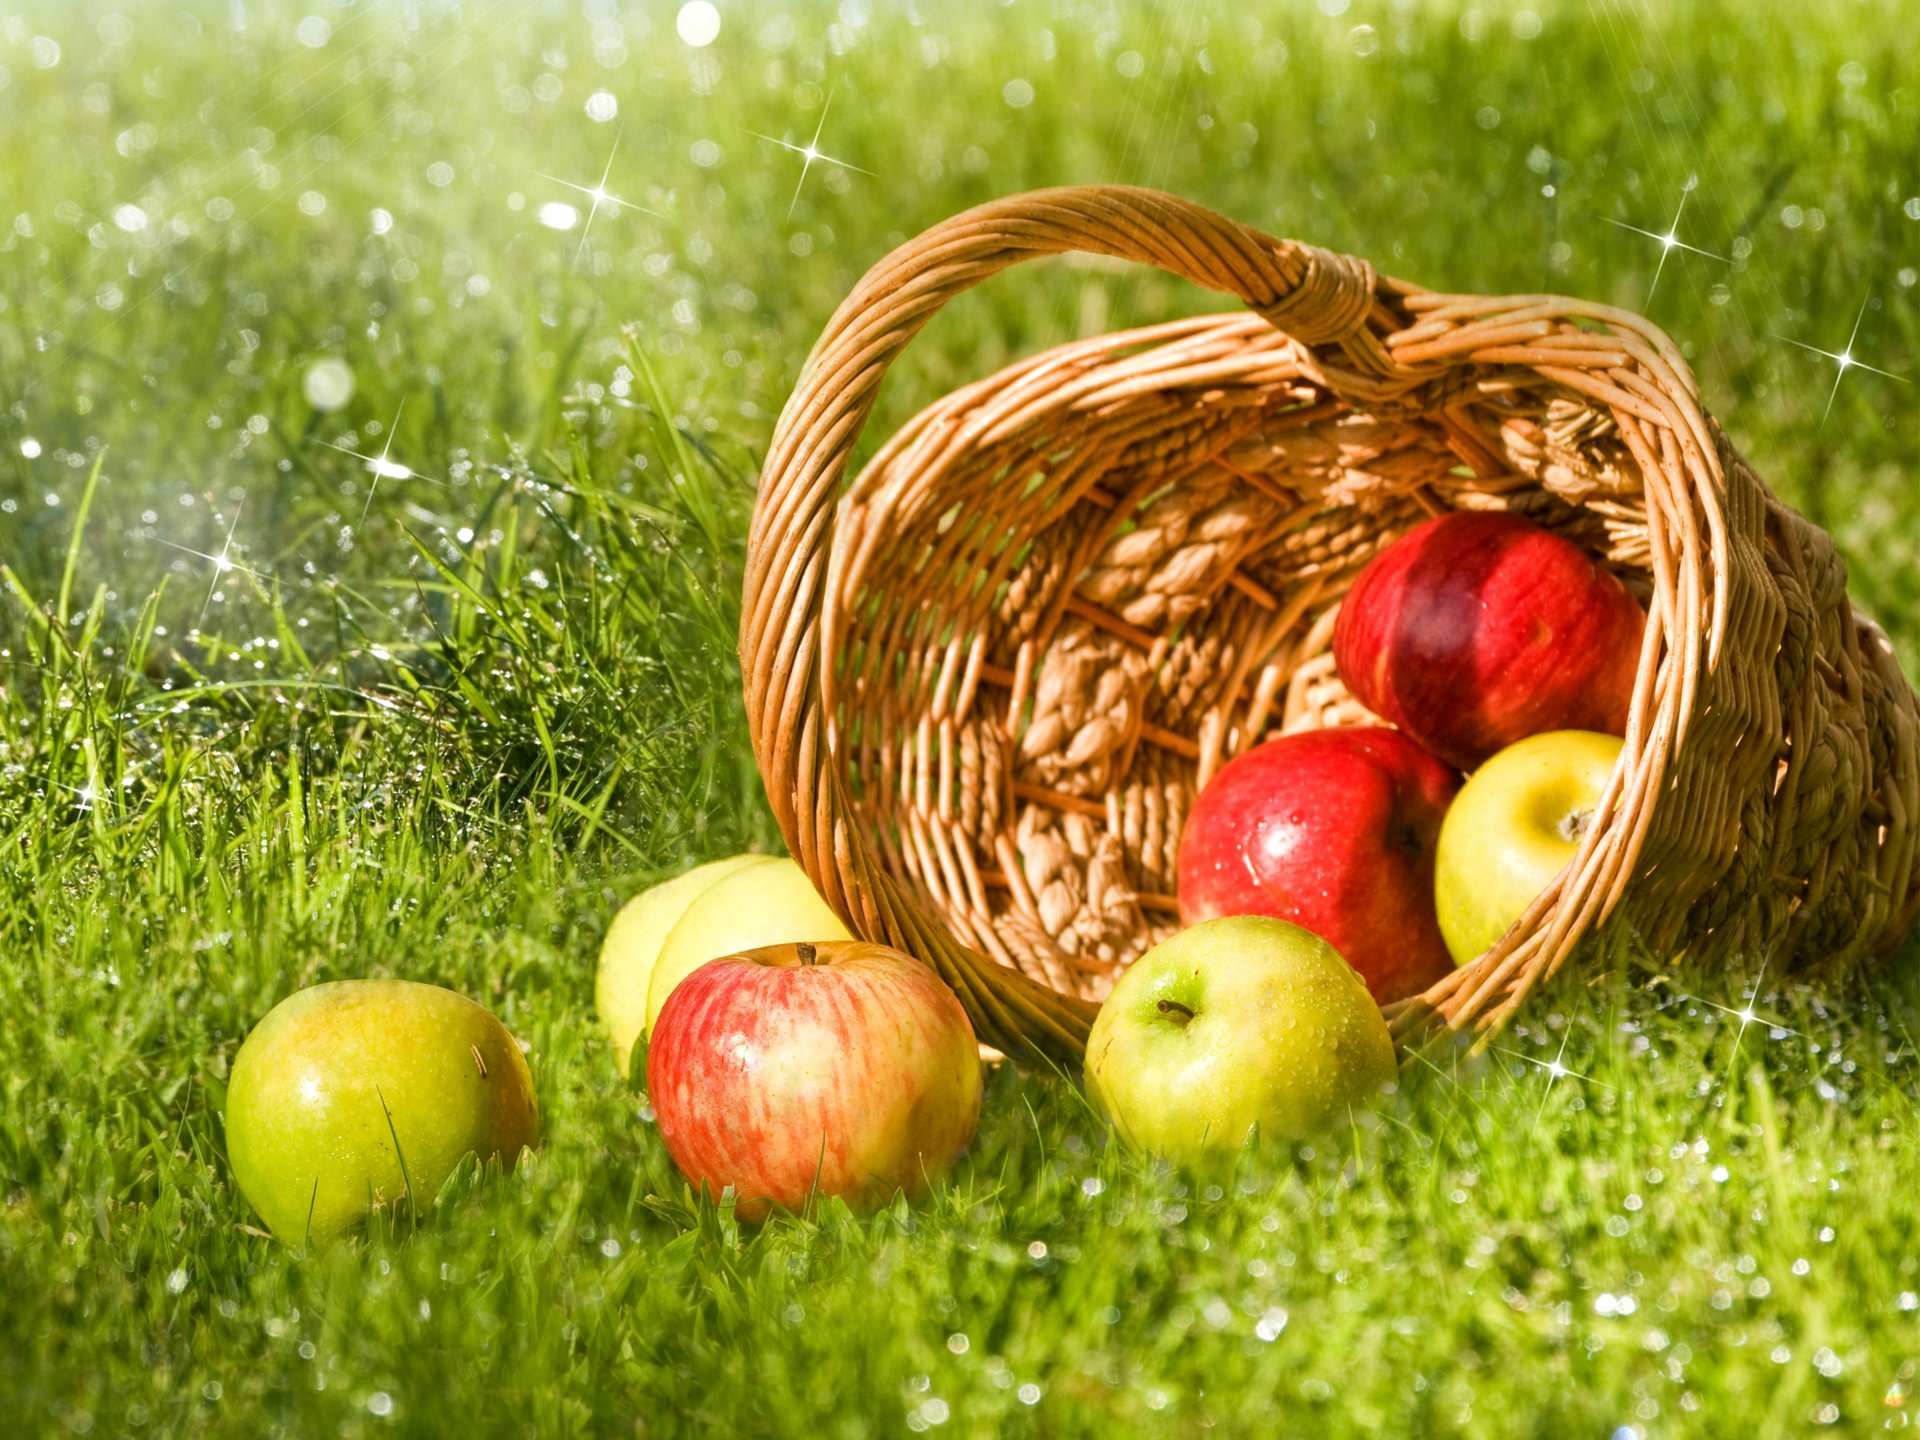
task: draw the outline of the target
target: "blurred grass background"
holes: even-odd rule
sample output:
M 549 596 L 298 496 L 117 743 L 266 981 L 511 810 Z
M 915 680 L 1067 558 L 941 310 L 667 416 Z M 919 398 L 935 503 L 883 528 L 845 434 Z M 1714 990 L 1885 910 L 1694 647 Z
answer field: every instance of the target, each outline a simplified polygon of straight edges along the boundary
M 748 1233 L 689 1203 L 591 1023 L 591 960 L 618 900 L 690 859 L 776 842 L 746 747 L 732 653 L 742 535 L 760 453 L 813 338 L 856 277 L 891 246 L 955 210 L 1020 188 L 1095 180 L 1159 185 L 1440 289 L 1567 292 L 1650 313 L 1693 358 L 1709 405 L 1775 488 L 1830 527 L 1911 668 L 1920 622 L 1913 361 L 1920 324 L 1920 74 L 1913 5 L 1377 4 L 723 4 L 709 44 L 666 4 L 0 4 L 0 1054 L 0 1405 L 26 1434 L 1108 1433 L 1278 1427 L 1290 1433 L 1791 1434 L 1904 1425 L 1916 1360 L 1914 1013 L 1910 981 L 1842 997 L 1724 995 L 1709 977 L 1559 992 L 1489 1060 L 1418 1066 L 1378 1129 L 1202 1187 L 1114 1152 L 1068 1088 L 1001 1074 L 972 1160 L 933 1203 L 861 1224 L 833 1212 Z M 296 984 L 363 973 L 407 974 L 478 994 L 531 1042 L 550 1143 L 520 1176 L 464 1193 L 422 1233 L 309 1257 L 258 1238 L 226 1177 L 218 1119 L 225 1066 L 253 1019 Z M 896 367 L 866 447 L 942 390 L 1059 340 L 1227 303 L 1150 272 L 1060 261 L 1015 271 L 955 304 Z

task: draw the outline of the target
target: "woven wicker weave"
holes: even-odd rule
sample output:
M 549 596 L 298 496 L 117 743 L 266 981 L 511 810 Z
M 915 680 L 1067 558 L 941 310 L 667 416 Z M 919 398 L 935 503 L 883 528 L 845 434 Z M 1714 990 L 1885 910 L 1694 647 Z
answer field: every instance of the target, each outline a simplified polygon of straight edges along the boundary
M 1786 965 L 1862 961 L 1895 945 L 1919 909 L 1920 736 L 1915 699 L 1881 631 L 1848 601 L 1843 566 L 1826 534 L 1773 497 L 1701 408 L 1693 376 L 1671 340 L 1638 315 L 1562 297 L 1444 295 L 1376 275 L 1367 262 L 1257 232 L 1168 194 L 1105 186 L 1036 192 L 985 205 L 929 230 L 876 264 L 832 317 L 776 427 L 750 534 L 741 649 L 753 747 L 790 849 L 855 932 L 925 957 L 956 987 L 985 1042 L 1076 1061 L 1096 1005 L 1120 969 L 1176 926 L 1175 852 L 1191 797 L 1222 761 L 1275 732 L 1369 720 L 1335 675 L 1327 648 L 1339 600 L 1360 567 L 1399 531 L 1447 507 L 1518 510 L 1600 555 L 1646 601 L 1649 617 L 1625 749 L 1595 823 L 1570 866 L 1491 951 L 1392 1013 L 1398 1036 L 1433 1022 L 1492 1031 L 1603 922 L 1630 929 L 1652 952 Z M 1141 261 L 1243 301 L 1248 309 L 1063 345 L 953 393 L 909 422 L 847 486 L 844 471 L 891 361 L 946 301 L 1015 262 L 1068 250 Z

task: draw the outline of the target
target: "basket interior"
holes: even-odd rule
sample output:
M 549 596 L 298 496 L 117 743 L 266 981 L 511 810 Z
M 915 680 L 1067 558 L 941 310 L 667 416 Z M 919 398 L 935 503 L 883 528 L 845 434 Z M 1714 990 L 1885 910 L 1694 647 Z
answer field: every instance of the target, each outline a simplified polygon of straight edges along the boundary
M 1124 966 L 1176 926 L 1175 855 L 1191 798 L 1219 764 L 1273 733 L 1375 721 L 1345 692 L 1327 652 L 1336 608 L 1358 570 L 1400 531 L 1447 508 L 1515 509 L 1588 548 L 1645 598 L 1649 545 L 1640 474 L 1608 411 L 1573 391 L 1505 383 L 1498 367 L 1466 368 L 1449 404 L 1423 413 L 1363 414 L 1334 399 L 1305 351 L 1257 315 L 1234 312 L 1099 337 L 1051 350 L 951 394 L 910 421 L 866 467 L 841 502 L 825 626 L 828 737 L 850 801 L 893 873 L 944 918 L 959 939 L 1059 990 L 1099 1000 Z

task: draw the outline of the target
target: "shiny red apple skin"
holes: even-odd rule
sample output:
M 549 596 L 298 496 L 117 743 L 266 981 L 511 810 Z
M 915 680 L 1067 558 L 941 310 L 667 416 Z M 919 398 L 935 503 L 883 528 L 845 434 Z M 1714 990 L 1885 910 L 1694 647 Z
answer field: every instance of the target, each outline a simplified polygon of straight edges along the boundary
M 1396 540 L 1362 571 L 1342 604 L 1332 641 L 1341 678 L 1358 701 L 1449 764 L 1467 770 L 1519 739 L 1547 731 L 1578 730 L 1624 735 L 1645 625 L 1644 610 L 1623 584 L 1577 545 L 1521 517 L 1505 513 L 1460 511 L 1425 521 Z
M 949 1169 L 969 1145 L 977 1127 L 982 1085 L 979 1052 L 972 1027 L 954 992 L 925 963 L 887 947 L 858 942 L 771 946 L 708 962 L 681 981 L 668 998 L 652 1030 L 647 1065 L 648 1093 L 667 1150 L 687 1180 L 717 1197 L 731 1185 L 740 1218 L 760 1221 L 777 1208 L 799 1212 L 813 1195 L 842 1197 L 857 1213 L 868 1213 L 903 1191 L 914 1198 Z
M 1434 860 L 1442 820 L 1460 784 L 1455 772 L 1396 730 L 1371 727 L 1300 732 L 1264 743 L 1223 766 L 1198 797 L 1185 824 L 1178 860 L 1178 900 L 1184 925 L 1231 915 L 1267 915 L 1303 926 L 1331 944 L 1365 981 L 1376 1001 L 1383 1004 L 1418 992 L 1454 969 L 1434 912 Z

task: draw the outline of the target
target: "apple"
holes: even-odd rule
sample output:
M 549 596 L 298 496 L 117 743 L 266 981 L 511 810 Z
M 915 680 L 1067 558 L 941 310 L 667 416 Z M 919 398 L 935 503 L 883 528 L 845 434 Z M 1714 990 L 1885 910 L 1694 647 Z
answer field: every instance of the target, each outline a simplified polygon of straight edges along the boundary
M 648 1092 L 667 1151 L 689 1182 L 717 1194 L 731 1187 L 742 1219 L 761 1220 L 775 1207 L 799 1212 L 813 1194 L 842 1197 L 856 1212 L 869 1212 L 900 1191 L 916 1196 L 950 1168 L 975 1135 L 981 1098 L 981 1068 L 973 1029 L 957 997 L 928 965 L 887 946 L 858 942 L 771 945 L 704 964 L 674 988 L 653 1026 L 647 1060 Z
M 644 1029 L 650 977 L 665 937 L 695 898 L 705 889 L 734 871 L 755 865 L 774 863 L 772 857 L 745 854 L 705 863 L 633 896 L 618 912 L 607 931 L 600 954 L 596 978 L 595 1006 L 612 1044 L 621 1076 L 629 1074 L 631 1048 Z
M 1184 829 L 1176 868 L 1180 916 L 1187 925 L 1227 915 L 1265 915 L 1294 922 L 1324 938 L 1359 972 L 1380 1004 L 1418 992 L 1453 968 L 1434 916 L 1432 865 L 1443 818 L 1459 784 L 1456 774 L 1401 733 L 1380 727 L 1297 732 L 1262 744 L 1224 765 L 1195 801 Z
M 1397 1074 L 1394 1048 L 1384 1018 L 1354 970 L 1328 942 L 1297 925 L 1263 915 L 1214 919 L 1182 930 L 1147 952 L 1121 976 L 1095 1018 L 1089 1040 L 1085 1073 L 1091 1097 L 1128 1144 L 1185 1164 L 1236 1154 L 1255 1132 L 1264 1139 L 1302 1140 L 1336 1125 L 1374 1097 Z
M 1341 605 L 1332 643 L 1340 677 L 1357 700 L 1445 761 L 1466 771 L 1507 745 L 1532 734 L 1573 729 L 1624 734 L 1644 630 L 1644 611 L 1622 583 L 1579 547 L 1515 514 L 1461 511 L 1427 520 L 1396 540 L 1364 568 Z
M 649 983 L 645 1024 L 649 1035 L 674 987 L 706 962 L 756 948 L 804 940 L 818 943 L 853 940 L 851 932 L 820 896 L 803 870 L 791 859 L 781 858 L 742 868 L 706 888 L 690 902 L 661 945 Z
M 1435 897 L 1439 926 L 1455 963 L 1465 965 L 1493 946 L 1573 857 L 1588 827 L 1624 745 L 1619 737 L 1587 731 L 1557 731 L 1528 737 L 1499 752 L 1468 778 L 1442 826 L 1436 865 Z
M 424 1213 L 453 1169 L 469 1154 L 513 1168 L 522 1150 L 538 1145 L 539 1121 L 529 1068 L 515 1040 L 489 1010 L 448 989 L 404 980 L 372 979 L 318 984 L 285 998 L 256 1025 L 235 1057 L 229 1078 L 225 1114 L 227 1154 L 238 1187 L 276 1236 L 291 1243 L 334 1238 L 361 1227 L 376 1208 L 407 1214 Z

